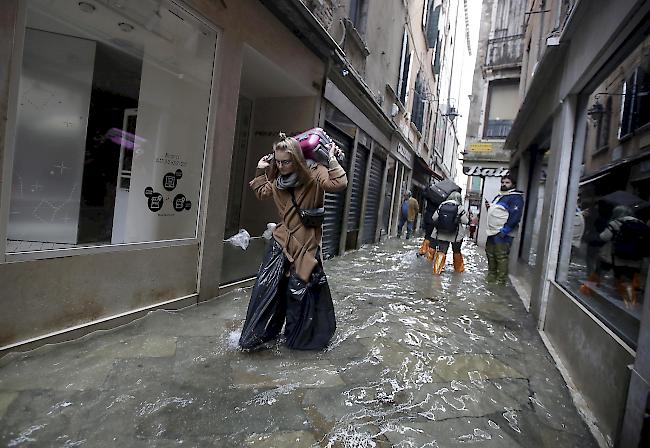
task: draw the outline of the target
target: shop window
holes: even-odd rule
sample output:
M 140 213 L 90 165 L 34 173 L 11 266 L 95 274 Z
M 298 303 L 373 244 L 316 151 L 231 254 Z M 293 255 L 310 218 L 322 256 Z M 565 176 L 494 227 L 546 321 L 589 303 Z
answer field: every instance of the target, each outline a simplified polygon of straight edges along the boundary
M 216 40 L 216 33 L 171 2 L 129 2 L 117 9 L 100 2 L 52 2 L 48 0 L 28 0 L 26 4 L 26 26 L 18 91 L 11 198 L 7 231 L 9 252 L 16 252 L 189 238 L 196 238 L 199 202 Z
M 579 117 L 578 122 L 587 123 L 576 128 L 585 135 L 578 135 L 577 141 L 584 141 L 584 146 L 573 153 L 572 172 L 580 175 L 571 176 L 564 222 L 557 279 L 573 296 L 632 348 L 636 347 L 650 258 L 650 158 L 635 131 L 648 121 L 645 94 L 646 75 L 642 68 L 632 69 L 632 75 L 623 76 L 641 58 L 644 43 L 625 58 L 621 65 L 590 84 L 600 83 L 595 89 L 582 95 L 587 100 L 588 117 Z M 625 138 L 617 143 L 617 151 L 600 151 L 594 156 L 595 149 L 606 145 L 612 139 L 610 121 L 619 123 L 619 136 Z M 594 98 L 608 96 L 604 108 L 595 107 Z M 620 90 L 608 94 L 607 87 L 619 85 Z
M 514 80 L 494 81 L 489 84 L 488 95 L 487 117 L 484 128 L 484 138 L 506 139 L 518 110 L 519 101 L 518 96 L 519 79 Z
M 406 105 L 408 98 L 408 87 L 410 75 L 411 55 L 411 51 L 409 45 L 407 29 L 405 27 L 402 42 L 402 48 L 400 64 L 400 69 L 397 90 L 396 90 L 398 99 L 402 102 L 403 105 Z

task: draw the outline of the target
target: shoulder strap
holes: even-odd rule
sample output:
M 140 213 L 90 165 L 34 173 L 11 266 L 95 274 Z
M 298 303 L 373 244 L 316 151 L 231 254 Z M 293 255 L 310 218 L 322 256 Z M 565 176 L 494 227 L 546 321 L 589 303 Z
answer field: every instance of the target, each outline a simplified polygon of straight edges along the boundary
M 295 207 L 298 212 L 300 212 L 300 208 L 297 203 L 295 197 L 294 188 L 290 188 L 288 189 L 291 195 L 291 199 L 294 207 Z

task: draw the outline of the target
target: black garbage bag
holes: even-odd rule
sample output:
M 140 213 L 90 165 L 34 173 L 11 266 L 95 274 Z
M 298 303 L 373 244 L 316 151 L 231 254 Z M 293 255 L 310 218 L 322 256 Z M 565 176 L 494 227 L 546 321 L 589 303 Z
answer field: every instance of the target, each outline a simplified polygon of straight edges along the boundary
M 289 348 L 304 350 L 317 350 L 326 347 L 335 331 L 336 324 L 332 298 L 324 271 L 320 262 L 313 271 L 308 282 L 304 282 L 293 272 L 288 278 L 285 274 L 289 263 L 280 246 L 276 241 L 272 240 L 261 265 L 251 297 L 239 342 L 240 347 L 244 349 L 253 349 L 278 337 L 286 318 L 285 332 L 286 344 Z
M 336 327 L 336 322 L 332 298 L 327 279 L 320 262 L 311 274 L 309 282 L 305 282 L 292 273 L 288 280 L 285 334 L 287 348 L 303 350 L 318 350 L 326 347 L 334 334 Z
M 267 249 L 258 274 L 251 296 L 245 320 L 239 342 L 240 348 L 251 349 L 276 338 L 282 328 L 284 322 L 286 306 L 286 291 L 288 278 L 284 275 L 288 261 L 277 241 L 273 240 Z

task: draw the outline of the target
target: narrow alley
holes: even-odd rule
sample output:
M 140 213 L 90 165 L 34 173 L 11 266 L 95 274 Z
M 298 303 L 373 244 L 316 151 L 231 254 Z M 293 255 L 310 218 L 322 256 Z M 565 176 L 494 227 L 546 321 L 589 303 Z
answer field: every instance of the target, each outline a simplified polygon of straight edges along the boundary
M 369 245 L 325 263 L 336 307 L 338 329 L 329 348 L 323 352 L 290 352 L 280 344 L 249 354 L 236 348 L 251 288 L 236 290 L 216 300 L 177 312 L 155 311 L 141 319 L 110 331 L 96 332 L 76 341 L 42 347 L 26 354 L 14 353 L 0 359 L 0 445 L 11 447 L 29 446 L 150 447 L 183 446 L 250 447 L 460 447 L 593 447 L 597 446 L 574 406 L 565 383 L 539 337 L 534 321 L 510 287 L 487 288 L 482 279 L 486 268 L 484 254 L 472 243 L 465 243 L 466 273 L 455 274 L 449 261 L 440 278 L 431 275 L 431 263 L 415 256 L 418 240 L 391 239 L 379 245 Z

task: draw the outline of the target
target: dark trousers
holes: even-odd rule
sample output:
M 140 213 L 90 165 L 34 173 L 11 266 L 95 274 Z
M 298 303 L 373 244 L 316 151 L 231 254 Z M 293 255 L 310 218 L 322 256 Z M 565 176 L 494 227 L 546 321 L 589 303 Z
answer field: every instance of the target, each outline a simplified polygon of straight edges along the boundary
M 405 223 L 407 227 L 407 232 L 406 237 L 408 240 L 411 236 L 413 231 L 414 225 L 414 221 L 409 221 L 404 217 L 400 217 L 400 219 L 398 225 L 398 237 L 402 238 L 401 237 L 403 227 Z
M 436 239 L 429 245 L 442 253 L 446 254 L 449 248 L 450 242 L 448 241 L 438 240 Z M 453 254 L 461 253 L 462 241 L 460 242 L 451 242 L 452 250 Z

